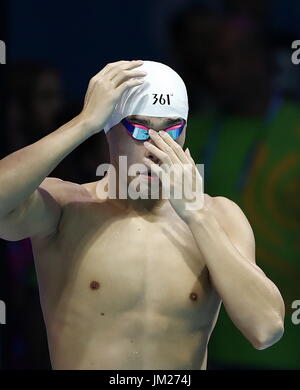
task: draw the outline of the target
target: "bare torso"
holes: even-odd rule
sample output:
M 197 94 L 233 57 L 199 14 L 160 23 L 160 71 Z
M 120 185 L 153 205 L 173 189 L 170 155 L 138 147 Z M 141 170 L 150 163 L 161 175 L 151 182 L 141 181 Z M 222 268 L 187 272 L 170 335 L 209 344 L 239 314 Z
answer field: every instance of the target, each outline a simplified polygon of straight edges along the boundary
M 97 200 L 90 185 L 83 185 L 83 190 L 65 205 L 57 234 L 48 239 L 31 238 L 38 276 L 41 300 L 47 330 L 51 361 L 54 369 L 120 369 L 206 369 L 207 344 L 220 308 L 220 299 L 210 284 L 208 270 L 189 228 L 177 215 L 170 205 L 162 210 L 160 215 L 148 217 L 125 211 L 104 200 Z

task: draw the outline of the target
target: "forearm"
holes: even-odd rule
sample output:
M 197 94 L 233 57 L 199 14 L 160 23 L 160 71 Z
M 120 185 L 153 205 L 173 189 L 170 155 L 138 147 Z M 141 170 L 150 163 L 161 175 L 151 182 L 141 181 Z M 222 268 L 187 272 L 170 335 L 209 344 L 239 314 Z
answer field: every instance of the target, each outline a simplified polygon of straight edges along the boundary
M 257 265 L 244 258 L 241 254 L 232 244 L 229 238 L 216 219 L 212 214 L 206 212 L 205 216 L 197 216 L 189 221 L 188 225 L 206 262 L 212 282 L 221 298 L 230 317 L 243 334 L 254 344 L 260 344 L 279 330 L 283 321 L 284 311 L 283 302 L 280 293 L 274 284 L 262 271 Z
M 21 149 L 7 156 L 0 161 L 0 218 L 6 215 L 12 211 L 31 195 L 41 183 L 65 157 L 84 141 L 91 136 L 86 127 L 79 117 L 76 117 L 55 131 L 36 142 Z

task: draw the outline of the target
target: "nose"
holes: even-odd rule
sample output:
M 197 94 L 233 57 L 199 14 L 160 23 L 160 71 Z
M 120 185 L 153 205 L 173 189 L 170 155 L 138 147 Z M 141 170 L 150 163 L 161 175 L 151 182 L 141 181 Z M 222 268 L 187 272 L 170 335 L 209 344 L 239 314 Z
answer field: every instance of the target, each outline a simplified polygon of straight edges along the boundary
M 151 153 L 152 152 L 147 151 L 145 156 L 151 160 L 155 163 L 157 163 L 155 164 L 159 163 L 159 159 Z

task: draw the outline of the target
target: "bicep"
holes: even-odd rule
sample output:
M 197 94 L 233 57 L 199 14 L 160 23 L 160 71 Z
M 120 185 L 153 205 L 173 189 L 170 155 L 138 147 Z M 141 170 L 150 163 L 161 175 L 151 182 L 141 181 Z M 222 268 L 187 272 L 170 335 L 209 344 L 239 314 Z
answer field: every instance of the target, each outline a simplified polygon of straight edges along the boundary
M 55 193 L 53 185 L 57 182 L 52 178 L 47 178 L 32 194 L 29 198 L 24 201 L 21 205 L 0 221 L 0 237 L 9 241 L 15 241 L 30 237 L 37 235 L 42 235 L 46 236 L 55 232 L 59 222 L 61 214 L 61 207 L 56 199 L 54 193 Z M 49 187 L 49 181 L 51 184 Z
M 218 221 L 223 229 L 227 235 L 232 244 L 244 258 L 253 263 L 256 263 L 255 257 L 255 239 L 253 231 L 249 222 L 247 218 L 239 206 L 228 198 L 222 197 L 221 196 L 214 199 L 217 201 L 218 207 L 218 212 L 219 216 Z

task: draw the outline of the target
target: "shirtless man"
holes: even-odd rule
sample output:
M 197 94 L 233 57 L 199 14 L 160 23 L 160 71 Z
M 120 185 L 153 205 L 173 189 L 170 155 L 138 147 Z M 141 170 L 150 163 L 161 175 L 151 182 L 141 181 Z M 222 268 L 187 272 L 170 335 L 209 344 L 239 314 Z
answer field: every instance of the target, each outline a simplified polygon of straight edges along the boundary
M 235 203 L 223 196 L 211 197 L 204 193 L 204 206 L 197 210 L 186 210 L 187 199 L 116 199 L 99 195 L 98 186 L 107 176 L 94 182 L 81 185 L 49 177 L 54 168 L 71 152 L 88 138 L 102 129 L 112 114 L 123 93 L 128 93 L 149 77 L 140 72 L 146 61 L 119 61 L 107 65 L 90 81 L 81 113 L 57 130 L 36 142 L 3 158 L 0 162 L 0 238 L 13 241 L 31 237 L 39 284 L 40 298 L 46 326 L 51 360 L 53 369 L 186 369 L 191 370 L 206 369 L 208 341 L 215 325 L 222 301 L 234 324 L 256 349 L 265 349 L 278 341 L 283 334 L 284 304 L 278 289 L 255 263 L 255 243 L 252 230 L 246 217 Z M 118 156 L 126 156 L 129 164 L 142 163 L 158 172 L 164 162 L 195 163 L 187 150 L 183 151 L 186 129 L 186 124 L 181 117 L 168 116 L 130 115 L 125 118 L 132 123 L 142 124 L 142 120 L 150 120 L 148 127 L 154 130 L 146 144 L 134 138 L 122 123 L 116 123 L 107 134 L 110 150 L 111 164 L 118 168 Z M 180 138 L 174 139 L 164 130 L 177 123 L 184 125 Z M 144 175 L 145 182 L 153 180 Z

